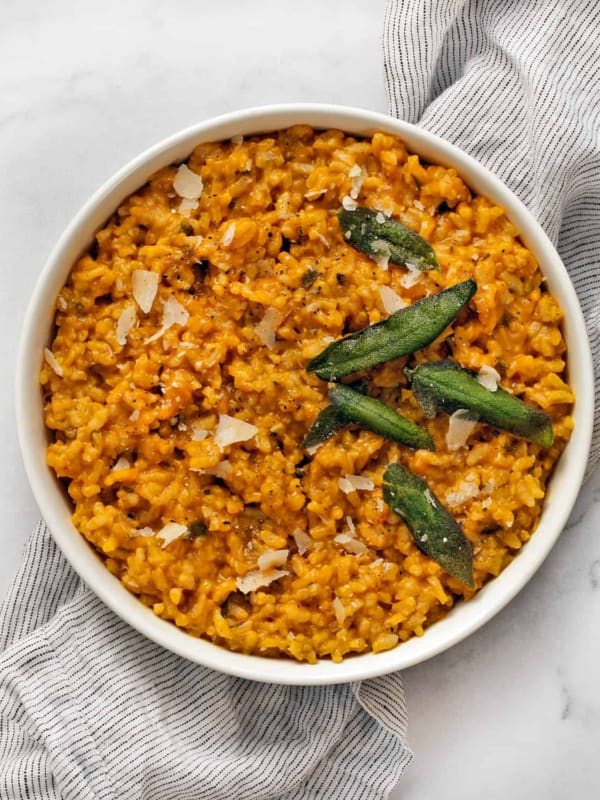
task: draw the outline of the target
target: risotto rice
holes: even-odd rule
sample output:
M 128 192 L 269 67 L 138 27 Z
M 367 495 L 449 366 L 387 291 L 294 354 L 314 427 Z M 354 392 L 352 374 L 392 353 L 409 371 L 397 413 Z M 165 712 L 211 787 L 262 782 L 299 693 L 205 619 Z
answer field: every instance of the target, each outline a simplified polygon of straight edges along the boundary
M 72 498 L 74 524 L 121 582 L 155 613 L 190 633 L 236 651 L 308 661 L 390 649 L 444 616 L 454 603 L 475 594 L 417 549 L 406 525 L 382 501 L 382 472 L 394 460 L 421 476 L 461 525 L 473 548 L 476 591 L 505 568 L 537 528 L 549 475 L 572 430 L 573 394 L 566 381 L 561 309 L 546 288 L 540 269 L 502 209 L 472 192 L 453 169 L 424 163 L 394 136 L 378 133 L 364 140 L 336 131 L 297 126 L 274 134 L 199 145 L 184 166 L 167 166 L 121 205 L 74 267 L 56 302 L 56 330 L 41 370 L 46 424 L 53 434 L 46 458 Z M 411 450 L 351 424 L 309 454 L 301 447 L 306 431 L 327 402 L 327 384 L 305 370 L 306 363 L 334 339 L 386 318 L 394 310 L 470 277 L 478 282 L 476 294 L 451 327 L 424 350 L 368 370 L 370 393 L 425 427 L 435 440 L 436 451 Z M 483 424 L 477 424 L 462 447 L 449 449 L 447 415 L 426 420 L 408 386 L 404 366 L 449 357 L 485 376 L 497 371 L 503 387 L 551 416 L 556 434 L 549 450 Z M 420 273 L 390 264 L 387 270 L 345 242 L 334 210 L 358 203 L 395 218 L 431 242 L 442 269 Z

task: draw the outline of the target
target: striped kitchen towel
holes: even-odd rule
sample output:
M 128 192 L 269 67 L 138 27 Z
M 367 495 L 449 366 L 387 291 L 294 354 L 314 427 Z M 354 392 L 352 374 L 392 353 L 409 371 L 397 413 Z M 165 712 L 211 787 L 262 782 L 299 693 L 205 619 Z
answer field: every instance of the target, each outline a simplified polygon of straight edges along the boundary
M 596 371 L 595 424 L 588 473 L 600 458 L 600 169 L 600 2 L 596 0 L 387 0 L 383 40 L 386 89 L 390 114 L 421 126 L 461 147 L 501 178 L 528 207 L 554 242 L 571 276 L 585 316 Z
M 52 540 L 42 522 L 27 545 L 24 562 L 0 610 L 0 799 L 9 800 L 244 800 L 338 798 L 342 800 L 379 800 L 388 796 L 412 755 L 405 745 L 406 717 L 402 682 L 399 674 L 360 684 L 319 687 L 274 686 L 232 678 L 184 660 L 145 639 L 117 617 L 77 578 Z

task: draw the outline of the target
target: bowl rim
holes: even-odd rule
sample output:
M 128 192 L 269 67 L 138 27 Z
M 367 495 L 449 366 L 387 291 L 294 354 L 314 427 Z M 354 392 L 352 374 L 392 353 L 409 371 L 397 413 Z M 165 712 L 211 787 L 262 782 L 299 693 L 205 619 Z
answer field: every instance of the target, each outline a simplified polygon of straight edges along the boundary
M 461 149 L 422 128 L 371 110 L 331 104 L 292 103 L 251 107 L 205 120 L 168 136 L 135 157 L 108 179 L 78 211 L 55 244 L 38 278 L 24 318 L 17 359 L 15 391 L 17 431 L 24 466 L 33 495 L 57 545 L 84 582 L 119 617 L 155 643 L 190 660 L 231 675 L 263 682 L 297 685 L 321 685 L 351 682 L 376 677 L 426 661 L 472 634 L 507 605 L 536 572 L 563 529 L 582 484 L 591 442 L 594 392 L 592 358 L 583 315 L 568 273 L 550 240 L 529 211 L 503 182 Z M 184 159 L 199 142 L 277 130 L 293 124 L 307 124 L 317 128 L 338 128 L 359 135 L 379 130 L 400 136 L 411 150 L 431 162 L 455 167 L 468 185 L 502 205 L 528 247 L 534 252 L 552 291 L 565 311 L 564 330 L 568 345 L 569 379 L 576 389 L 573 434 L 553 473 L 538 529 L 517 558 L 467 603 L 457 604 L 446 617 L 429 627 L 422 637 L 414 637 L 390 651 L 355 655 L 337 664 L 325 659 L 312 664 L 231 652 L 206 640 L 197 639 L 154 615 L 112 575 L 70 521 L 70 510 L 45 460 L 45 432 L 38 375 L 44 345 L 48 340 L 51 318 L 48 299 L 56 296 L 77 256 L 118 205 L 160 167 Z

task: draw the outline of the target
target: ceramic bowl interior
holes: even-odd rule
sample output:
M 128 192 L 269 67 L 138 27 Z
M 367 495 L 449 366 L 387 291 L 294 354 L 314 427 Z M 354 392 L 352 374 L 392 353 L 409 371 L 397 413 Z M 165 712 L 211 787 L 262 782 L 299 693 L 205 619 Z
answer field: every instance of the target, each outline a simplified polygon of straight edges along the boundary
M 495 176 L 454 146 L 415 126 L 364 110 L 324 105 L 289 105 L 244 110 L 198 124 L 162 142 L 136 158 L 98 190 L 64 232 L 41 273 L 24 322 L 17 372 L 17 421 L 19 438 L 26 471 L 39 508 L 61 550 L 82 579 L 113 611 L 148 638 L 190 660 L 230 674 L 259 681 L 303 685 L 347 682 L 378 676 L 425 661 L 470 635 L 504 607 L 534 574 L 563 529 L 581 486 L 590 443 L 593 413 L 593 375 L 590 351 L 581 310 L 564 266 L 544 232 L 521 203 Z M 551 290 L 566 312 L 565 333 L 568 344 L 568 372 L 576 397 L 574 434 L 554 470 L 538 530 L 516 559 L 469 602 L 458 604 L 444 619 L 431 626 L 422 637 L 412 639 L 387 652 L 350 657 L 337 665 L 325 659 L 314 665 L 233 653 L 206 641 L 197 639 L 155 616 L 118 582 L 72 525 L 70 502 L 44 461 L 48 435 L 43 424 L 42 399 L 38 378 L 43 349 L 49 341 L 53 323 L 53 303 L 77 257 L 89 247 L 95 233 L 125 198 L 144 183 L 159 168 L 187 157 L 198 143 L 277 130 L 300 122 L 319 128 L 339 128 L 356 135 L 368 135 L 378 130 L 400 135 L 410 149 L 431 162 L 455 167 L 471 188 L 503 206 L 539 262 Z

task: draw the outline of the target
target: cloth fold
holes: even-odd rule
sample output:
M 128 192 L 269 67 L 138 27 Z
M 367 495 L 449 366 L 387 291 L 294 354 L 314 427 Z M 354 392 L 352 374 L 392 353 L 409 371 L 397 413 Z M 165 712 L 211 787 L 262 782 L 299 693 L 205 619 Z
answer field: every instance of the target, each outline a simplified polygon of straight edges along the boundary
M 339 798 L 373 800 L 387 797 L 412 756 L 406 745 L 406 710 L 400 675 L 357 684 L 323 687 L 270 686 L 229 677 L 184 660 L 148 641 L 107 609 L 76 576 L 41 523 L 27 545 L 24 561 L 0 610 L 0 798 L 64 800 L 236 800 Z

